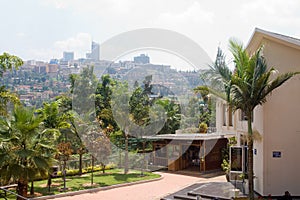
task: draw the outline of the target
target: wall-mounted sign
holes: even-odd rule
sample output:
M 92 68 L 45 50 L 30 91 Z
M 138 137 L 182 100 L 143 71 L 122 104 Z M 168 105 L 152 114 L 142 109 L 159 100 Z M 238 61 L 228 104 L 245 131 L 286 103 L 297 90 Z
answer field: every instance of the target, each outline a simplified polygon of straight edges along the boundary
M 281 152 L 279 151 L 273 151 L 273 158 L 281 158 Z

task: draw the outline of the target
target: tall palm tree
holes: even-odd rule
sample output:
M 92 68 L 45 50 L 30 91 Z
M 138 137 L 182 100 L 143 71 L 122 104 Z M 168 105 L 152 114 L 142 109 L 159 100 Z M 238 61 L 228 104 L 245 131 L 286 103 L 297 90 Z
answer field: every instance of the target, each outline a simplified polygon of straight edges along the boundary
M 57 150 L 52 142 L 58 138 L 58 132 L 52 129 L 41 129 L 43 119 L 36 115 L 34 109 L 16 106 L 11 117 L 11 118 L 0 117 L 0 176 L 1 180 L 7 183 L 12 179 L 18 183 L 17 189 L 17 193 L 22 196 L 26 197 L 28 190 L 28 182 L 38 176 L 44 176 L 47 174 L 53 160 L 54 152 Z M 22 199 L 19 196 L 18 199 Z
M 235 69 L 234 73 L 231 79 L 231 104 L 235 110 L 239 109 L 244 112 L 247 117 L 248 131 L 248 168 L 249 190 L 249 196 L 251 200 L 254 199 L 253 170 L 253 134 L 252 125 L 253 111 L 257 105 L 261 105 L 267 101 L 267 96 L 275 89 L 279 87 L 299 72 L 293 72 L 281 74 L 274 77 L 272 76 L 276 70 L 273 68 L 268 68 L 266 61 L 263 55 L 262 56 L 263 47 L 259 48 L 254 55 L 250 56 L 249 55 L 246 50 L 241 43 L 230 39 L 230 50 L 234 57 Z
M 229 48 L 233 56 L 235 66 L 232 72 L 226 64 L 217 60 L 206 75 L 210 75 L 210 79 L 215 78 L 223 88 L 221 91 L 213 85 L 212 87 L 202 86 L 196 87 L 194 91 L 198 92 L 202 90 L 209 91 L 213 94 L 225 100 L 234 111 L 241 110 L 247 116 L 248 130 L 247 136 L 248 140 L 248 171 L 247 173 L 249 181 L 249 199 L 254 200 L 254 188 L 253 179 L 254 175 L 253 170 L 253 132 L 252 125 L 253 111 L 257 105 L 261 105 L 267 101 L 267 96 L 275 89 L 279 87 L 299 72 L 294 72 L 282 74 L 275 77 L 270 75 L 277 71 L 273 68 L 268 68 L 266 61 L 263 55 L 262 56 L 263 47 L 259 48 L 255 54 L 250 56 L 246 50 L 240 42 L 233 40 L 229 40 Z M 218 55 L 221 55 L 218 50 Z

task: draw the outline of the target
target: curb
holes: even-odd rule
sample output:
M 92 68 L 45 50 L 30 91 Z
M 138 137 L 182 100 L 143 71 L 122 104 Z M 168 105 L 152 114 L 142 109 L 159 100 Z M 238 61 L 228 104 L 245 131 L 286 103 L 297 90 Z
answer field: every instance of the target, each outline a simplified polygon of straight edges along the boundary
M 61 194 L 44 196 L 39 197 L 31 198 L 31 200 L 42 200 L 58 198 L 62 197 L 78 195 L 88 193 L 94 193 L 96 192 L 108 190 L 121 187 L 130 186 L 145 183 L 157 181 L 161 180 L 165 177 L 161 174 L 158 174 L 161 176 L 158 178 L 133 182 L 119 184 L 108 186 L 96 188 L 82 190 L 78 191 L 62 193 Z

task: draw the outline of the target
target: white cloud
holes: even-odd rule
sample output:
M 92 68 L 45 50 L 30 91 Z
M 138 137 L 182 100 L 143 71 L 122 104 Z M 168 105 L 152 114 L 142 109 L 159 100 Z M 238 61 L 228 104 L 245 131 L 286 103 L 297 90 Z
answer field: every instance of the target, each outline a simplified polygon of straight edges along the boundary
M 86 33 L 78 33 L 76 36 L 65 39 L 66 40 L 57 41 L 54 43 L 54 47 L 58 49 L 60 49 L 64 51 L 78 51 L 83 52 L 81 51 L 86 51 L 90 50 L 90 46 L 91 42 L 92 39 L 90 34 Z
M 63 52 L 66 51 L 73 51 L 75 55 L 75 58 L 80 58 L 85 57 L 85 55 L 90 49 L 92 39 L 89 33 L 79 33 L 74 36 L 63 40 L 56 41 L 54 42 L 52 47 L 48 48 L 31 49 L 29 53 L 33 55 L 33 57 L 43 60 L 47 61 L 51 59 L 52 58 L 62 58 Z
M 243 21 L 247 22 L 246 26 L 247 25 L 252 24 L 263 26 L 261 28 L 265 27 L 270 29 L 274 29 L 275 32 L 277 28 L 282 30 L 285 29 L 291 30 L 292 28 L 296 31 L 295 27 L 299 27 L 300 23 L 300 16 L 299 12 L 300 6 L 300 1 L 288 0 L 284 1 L 276 0 L 266 0 L 264 1 L 256 0 L 254 1 L 250 1 L 242 6 L 242 8 L 239 13 Z
M 26 36 L 24 32 L 19 32 L 15 34 L 17 35 L 16 36 L 20 38 L 22 38 Z
M 214 13 L 210 11 L 204 10 L 201 6 L 199 2 L 195 2 L 192 4 L 184 10 L 180 12 L 168 12 L 160 14 L 156 20 L 157 21 L 161 23 L 175 23 L 178 25 L 184 25 L 188 24 L 191 25 L 213 23 L 214 19 Z

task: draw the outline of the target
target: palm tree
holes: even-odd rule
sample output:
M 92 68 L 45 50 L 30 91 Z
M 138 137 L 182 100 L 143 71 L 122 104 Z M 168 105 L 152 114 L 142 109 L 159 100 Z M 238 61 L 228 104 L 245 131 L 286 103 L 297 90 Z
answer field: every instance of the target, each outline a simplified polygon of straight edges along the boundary
M 7 183 L 12 179 L 17 182 L 17 193 L 22 196 L 26 197 L 28 190 L 28 182 L 38 176 L 46 176 L 53 160 L 54 153 L 56 149 L 52 142 L 58 138 L 58 132 L 52 129 L 42 129 L 41 127 L 43 119 L 36 115 L 34 109 L 16 106 L 10 118 L 0 117 L 0 176 L 1 180 Z M 21 199 L 19 196 L 17 199 Z
M 261 105 L 267 101 L 267 96 L 275 89 L 279 87 L 299 72 L 281 74 L 275 77 L 270 75 L 277 71 L 273 68 L 268 68 L 265 59 L 262 54 L 263 47 L 259 48 L 255 54 L 251 56 L 248 53 L 241 43 L 234 40 L 229 41 L 230 46 L 229 47 L 234 59 L 234 65 L 235 63 L 234 71 L 232 71 L 224 64 L 220 67 L 216 61 L 215 66 L 211 69 L 212 75 L 214 71 L 219 77 L 224 88 L 221 93 L 212 88 L 204 86 L 196 88 L 196 91 L 207 90 L 227 101 L 229 105 L 234 110 L 241 110 L 247 116 L 248 130 L 247 135 L 248 141 L 248 171 L 247 173 L 249 181 L 249 199 L 254 200 L 254 187 L 253 180 L 254 176 L 253 169 L 253 134 L 252 125 L 253 111 L 257 105 Z
M 38 109 L 37 112 L 43 119 L 43 127 L 49 129 L 53 129 L 60 133 L 61 137 L 62 135 L 60 130 L 65 129 L 69 129 L 71 124 L 67 122 L 71 120 L 72 120 L 73 117 L 69 110 L 64 110 L 64 112 L 61 111 L 60 104 L 61 104 L 63 99 L 58 99 L 58 100 L 48 103 L 44 103 L 42 108 Z M 53 141 L 57 147 L 57 148 L 59 152 L 63 156 L 59 156 L 59 161 L 61 157 L 64 162 L 64 170 L 66 167 L 66 162 L 69 158 L 69 153 L 69 148 L 67 148 L 69 143 L 63 142 L 62 142 L 58 144 L 60 138 L 59 137 L 57 141 Z M 51 175 L 49 172 L 48 179 L 48 183 L 49 183 L 51 183 Z M 33 188 L 33 183 L 32 181 L 31 194 L 33 194 L 34 193 Z M 62 140 L 64 141 L 66 140 L 66 136 L 64 133 Z M 64 174 L 64 190 L 65 188 L 65 172 Z M 50 189 L 50 184 L 48 185 L 49 191 Z M 65 149 L 63 148 L 66 147 Z M 67 149 L 66 151 L 64 150 Z
M 267 101 L 267 96 L 275 89 L 279 87 L 295 75 L 299 73 L 297 72 L 281 74 L 273 78 L 272 75 L 277 71 L 273 68 L 268 68 L 266 61 L 262 54 L 263 47 L 259 48 L 257 52 L 253 56 L 249 56 L 246 50 L 241 43 L 237 42 L 233 40 L 230 40 L 230 50 L 234 57 L 235 69 L 234 73 L 231 79 L 231 104 L 235 110 L 239 109 L 244 112 L 247 117 L 248 131 L 248 167 L 249 189 L 249 196 L 251 200 L 254 199 L 253 170 L 253 134 L 252 125 L 253 111 L 257 105 L 261 105 Z
M 206 94 L 207 90 L 208 91 L 216 96 L 220 97 L 220 98 L 225 100 L 228 102 L 230 101 L 231 79 L 233 73 L 230 69 L 226 63 L 225 58 L 225 56 L 219 46 L 217 53 L 216 59 L 213 65 L 209 65 L 210 69 L 204 72 L 201 76 L 202 79 L 205 84 L 211 86 L 208 88 L 205 86 L 199 86 L 194 89 L 195 92 L 201 94 L 201 95 Z

